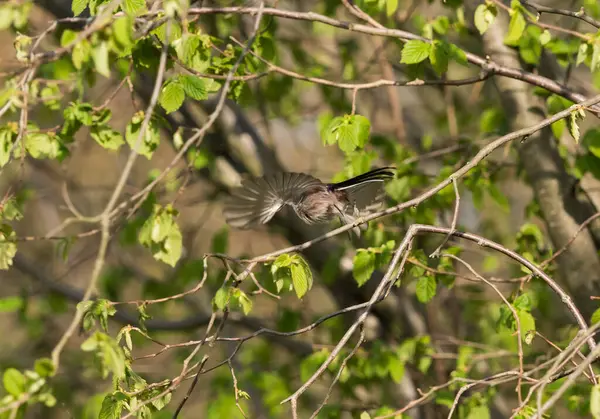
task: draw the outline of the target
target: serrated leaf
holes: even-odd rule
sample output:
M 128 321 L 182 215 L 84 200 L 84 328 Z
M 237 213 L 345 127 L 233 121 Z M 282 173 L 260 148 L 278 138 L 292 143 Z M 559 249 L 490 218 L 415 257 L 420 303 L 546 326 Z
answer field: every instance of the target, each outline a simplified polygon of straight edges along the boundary
M 371 277 L 375 269 L 375 254 L 371 252 L 362 250 L 357 252 L 354 258 L 353 265 L 353 276 L 357 283 L 359 287 L 366 283 Z
M 509 25 L 508 31 L 504 41 L 505 44 L 511 46 L 517 46 L 519 43 L 526 27 L 526 20 L 520 9 L 516 9 L 518 10 L 513 10 L 513 13 Z
M 437 288 L 437 283 L 434 277 L 429 275 L 425 275 L 418 279 L 416 286 L 416 294 L 417 298 L 420 302 L 425 303 L 429 302 L 436 294 Z
M 60 152 L 60 143 L 58 142 L 56 137 L 46 133 L 41 133 L 32 133 L 27 135 L 25 139 L 25 148 L 31 156 L 37 159 L 41 159 L 48 158 L 53 159 L 57 158 Z
M 121 416 L 121 411 L 123 408 L 123 401 L 119 400 L 114 395 L 110 394 L 103 399 L 99 415 L 98 414 L 98 419 L 119 419 Z
M 185 99 L 185 91 L 183 86 L 178 79 L 169 79 L 162 88 L 159 100 L 160 105 L 164 108 L 167 113 L 173 112 L 179 109 L 183 103 Z
M 401 60 L 400 62 L 406 64 L 416 64 L 421 62 L 428 58 L 432 47 L 430 43 L 418 40 L 411 40 L 406 42 L 402 49 Z
M 124 11 L 128 14 L 135 15 L 143 13 L 147 11 L 146 4 L 145 0 L 122 0 L 121 6 Z
M 280 268 L 285 267 L 287 267 L 291 265 L 292 261 L 291 255 L 287 254 L 283 254 L 279 256 L 278 256 L 273 263 L 273 266 Z
M 200 45 L 200 36 L 193 34 L 184 34 L 181 38 L 174 42 L 175 50 L 178 58 L 186 64 L 191 65 Z
M 90 135 L 98 144 L 104 148 L 111 150 L 118 150 L 125 142 L 122 135 L 118 132 L 106 125 L 95 125 L 90 128 Z
M 580 136 L 580 132 L 577 120 L 581 117 L 577 110 L 575 110 L 570 113 L 566 121 L 567 127 L 569 131 L 569 132 L 577 144 L 578 143 L 579 143 Z
M 292 279 L 293 286 L 297 296 L 300 300 L 312 287 L 312 273 L 306 262 L 300 262 L 298 263 L 294 263 L 290 266 L 290 270 Z
M 194 76 L 187 75 L 183 75 L 178 78 L 184 90 L 186 95 L 196 100 L 206 100 L 208 97 L 208 91 L 206 87 L 206 79 L 201 78 Z

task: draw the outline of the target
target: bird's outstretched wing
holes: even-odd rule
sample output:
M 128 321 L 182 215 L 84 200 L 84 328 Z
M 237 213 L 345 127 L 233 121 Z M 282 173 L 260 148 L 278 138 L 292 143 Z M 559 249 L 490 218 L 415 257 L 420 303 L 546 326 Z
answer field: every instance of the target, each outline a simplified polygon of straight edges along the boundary
M 304 192 L 312 188 L 325 186 L 321 181 L 309 175 L 301 173 L 278 173 L 258 178 L 247 178 L 243 180 L 241 186 L 235 190 L 225 204 L 224 213 L 227 223 L 233 227 L 244 229 L 267 223 L 285 204 L 290 205 L 298 201 Z
M 358 214 L 353 210 L 357 210 L 359 214 L 372 211 L 381 205 L 382 201 L 385 196 L 384 182 L 393 178 L 395 174 L 392 167 L 378 168 L 340 183 L 332 184 L 329 187 L 334 190 L 341 190 L 347 193 L 349 201 L 351 205 L 349 209 L 352 213 L 351 215 L 356 217 Z

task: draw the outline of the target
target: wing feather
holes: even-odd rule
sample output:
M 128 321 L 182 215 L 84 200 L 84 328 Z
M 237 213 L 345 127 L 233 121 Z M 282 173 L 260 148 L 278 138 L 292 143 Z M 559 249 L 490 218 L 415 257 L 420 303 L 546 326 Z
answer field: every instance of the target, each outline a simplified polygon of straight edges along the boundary
M 232 227 L 244 229 L 267 223 L 286 205 L 294 205 L 301 197 L 304 192 L 311 188 L 324 186 L 321 181 L 309 175 L 300 173 L 277 173 L 259 178 L 245 178 L 240 186 L 234 190 L 225 205 L 224 214 L 227 221 Z

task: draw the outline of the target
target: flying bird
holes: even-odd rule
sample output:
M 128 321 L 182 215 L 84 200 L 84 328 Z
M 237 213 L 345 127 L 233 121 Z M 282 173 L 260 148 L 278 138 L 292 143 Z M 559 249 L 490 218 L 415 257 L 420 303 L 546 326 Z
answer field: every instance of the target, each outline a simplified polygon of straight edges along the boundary
M 243 229 L 250 229 L 269 222 L 276 214 L 286 206 L 291 207 L 300 219 L 308 224 L 325 223 L 337 217 L 344 224 L 351 224 L 359 217 L 372 211 L 381 204 L 384 197 L 384 182 L 394 177 L 394 167 L 382 167 L 338 183 L 325 183 L 309 174 L 284 172 L 264 176 L 244 179 L 240 187 L 233 191 L 226 203 L 224 213 L 227 223 L 233 227 Z M 354 228 L 355 233 L 360 236 L 360 229 Z

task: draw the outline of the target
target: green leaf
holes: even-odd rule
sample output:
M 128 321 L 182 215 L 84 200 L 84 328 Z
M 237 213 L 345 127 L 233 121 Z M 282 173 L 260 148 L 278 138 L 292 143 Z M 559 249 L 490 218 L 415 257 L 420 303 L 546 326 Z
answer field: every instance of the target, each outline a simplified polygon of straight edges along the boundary
M 146 7 L 145 0 L 122 0 L 121 7 L 126 13 L 131 15 L 135 15 L 143 13 L 147 11 Z
M 25 305 L 22 297 L 15 296 L 0 298 L 0 313 L 14 312 L 19 310 Z
M 487 2 L 479 5 L 476 9 L 474 17 L 474 22 L 476 27 L 482 35 L 487 31 L 489 27 L 494 21 L 497 15 L 497 9 L 495 5 Z
M 526 26 L 526 20 L 524 16 L 518 8 L 517 10 L 513 10 L 511 19 L 509 25 L 508 32 L 504 40 L 504 44 L 511 46 L 518 46 Z
M 8 126 L 0 128 L 0 168 L 7 164 L 10 160 L 12 150 L 17 137 L 17 134 L 11 126 Z
M 456 62 L 464 66 L 468 66 L 468 62 L 467 60 L 466 53 L 460 48 L 456 45 L 451 43 L 449 44 L 450 52 L 450 57 Z
M 434 277 L 429 275 L 425 275 L 418 279 L 416 286 L 416 295 L 418 300 L 423 303 L 426 303 L 432 299 L 436 294 L 437 287 L 437 283 Z
M 513 305 L 516 309 L 520 310 L 531 311 L 533 307 L 532 304 L 532 300 L 530 294 L 526 293 L 517 297 L 513 303 Z
M 56 369 L 54 364 L 51 359 L 47 358 L 40 358 L 35 361 L 34 366 L 35 371 L 42 377 L 51 377 L 55 375 Z
M 591 323 L 592 325 L 596 323 L 600 322 L 600 308 L 595 310 L 591 317 Z
M 133 43 L 133 26 L 131 18 L 126 16 L 121 18 L 115 19 L 112 25 L 114 39 L 123 52 L 130 52 L 130 49 Z
M 238 302 L 242 308 L 243 311 L 245 315 L 248 315 L 252 309 L 253 304 L 251 299 L 245 293 L 238 289 L 236 290 L 240 292 L 238 298 Z
M 434 41 L 430 50 L 429 59 L 435 71 L 440 75 L 446 72 L 448 68 L 448 61 L 450 54 L 450 48 L 448 44 L 444 42 L 438 41 Z
M 600 384 L 597 384 L 592 387 L 590 395 L 590 412 L 594 418 L 595 419 L 600 419 Z
M 429 57 L 432 46 L 430 43 L 419 40 L 411 40 L 406 42 L 403 48 L 400 62 L 406 64 L 415 64 L 419 63 L 423 61 Z
M 350 119 L 350 124 L 353 128 L 354 132 L 355 143 L 358 147 L 363 148 L 366 144 L 368 140 L 370 133 L 371 125 L 369 119 L 361 115 L 352 115 Z
M 81 70 L 85 64 L 87 64 L 91 56 L 92 48 L 90 42 L 84 39 L 75 44 L 73 48 L 71 56 L 72 61 L 74 66 L 77 70 Z
M 94 62 L 95 66 L 97 72 L 107 78 L 109 78 L 111 74 L 109 66 L 109 51 L 107 42 L 102 42 L 92 49 L 92 58 Z
M 74 16 L 78 16 L 84 11 L 88 4 L 88 0 L 73 0 L 72 3 L 72 11 L 74 15 Z
M 396 383 L 400 383 L 404 377 L 405 369 L 405 362 L 394 354 L 389 357 L 388 364 L 388 368 L 390 376 Z
M 178 40 L 174 42 L 174 46 L 177 57 L 187 65 L 192 65 L 195 56 L 196 56 L 201 40 L 199 36 L 194 34 L 185 34 Z
M 596 128 L 592 128 L 586 132 L 581 141 L 581 144 L 591 153 L 595 156 L 600 158 L 600 130 Z
M 343 117 L 337 117 L 331 120 L 327 127 L 321 131 L 322 138 L 324 145 L 333 144 L 337 142 L 341 150 L 348 154 L 353 151 L 358 147 L 363 148 L 370 136 L 370 121 L 365 117 L 361 115 L 346 115 Z
M 23 218 L 23 200 L 17 197 L 13 196 L 8 199 L 3 199 L 3 203 L 0 209 L 0 219 L 9 220 L 19 220 Z
M 528 311 L 522 310 L 517 310 L 517 315 L 518 315 L 521 328 L 521 337 L 524 339 L 527 333 L 531 331 L 535 331 L 536 330 L 534 317 Z
M 299 258 L 297 262 L 293 263 L 290 267 L 291 274 L 293 286 L 297 296 L 300 300 L 312 287 L 313 280 L 312 273 L 308 264 L 298 255 L 294 255 Z
M 55 135 L 48 133 L 35 133 L 35 132 L 27 135 L 25 139 L 25 148 L 31 156 L 37 159 L 42 159 L 46 158 L 55 159 L 60 155 L 60 144 Z
M 543 46 L 547 44 L 551 41 L 552 37 L 551 33 L 547 30 L 544 30 L 540 36 L 539 39 L 540 44 Z
M 325 115 L 324 121 L 329 121 L 328 122 L 327 125 L 320 129 L 320 134 L 322 139 L 323 145 L 331 145 L 335 144 L 338 140 L 338 136 L 335 135 L 335 133 L 338 128 L 344 121 L 344 117 L 326 118 L 330 115 Z M 319 120 L 319 123 L 324 122 Z
M 600 70 L 600 41 L 597 40 L 594 44 L 593 46 L 592 53 L 592 57 L 590 67 L 590 71 L 593 72 Z
M 389 17 L 393 15 L 396 11 L 398 7 L 398 0 L 386 0 L 386 15 Z
M 98 418 L 99 419 L 118 419 L 121 417 L 121 413 L 124 404 L 123 400 L 119 399 L 115 395 L 109 394 L 104 398 Z
M 366 283 L 371 277 L 375 269 L 375 261 L 376 257 L 374 253 L 361 249 L 356 254 L 354 258 L 353 265 L 353 275 L 359 287 Z
M 578 110 L 573 110 L 569 115 L 566 121 L 569 132 L 577 144 L 579 142 L 580 136 L 580 132 L 577 120 L 582 118 L 581 112 Z
M 6 391 L 13 396 L 17 397 L 26 391 L 26 379 L 24 375 L 18 370 L 14 368 L 8 368 L 3 375 L 3 384 Z
M 480 406 L 473 407 L 469 410 L 469 414 L 467 415 L 466 419 L 490 419 L 490 413 L 489 409 L 487 405 L 478 405 Z
M 124 143 L 123 135 L 106 125 L 95 125 L 90 128 L 90 134 L 93 139 L 101 146 L 106 149 L 117 151 Z
M 111 337 L 101 332 L 97 331 L 81 344 L 81 349 L 86 352 L 93 352 L 98 360 L 102 368 L 102 375 L 105 379 L 111 371 L 115 379 L 119 379 L 125 375 L 125 355 L 122 349 L 116 341 Z
M 181 256 L 182 248 L 182 236 L 175 219 L 178 214 L 176 210 L 169 206 L 162 208 L 158 205 L 155 205 L 153 213 L 142 226 L 138 237 L 139 243 L 151 250 L 155 259 L 162 261 L 174 267 Z
M 408 196 L 410 192 L 410 176 L 404 176 L 402 177 L 396 178 L 386 182 L 385 189 L 388 195 L 393 199 L 398 202 L 404 201 Z
M 573 104 L 573 103 L 557 95 L 553 94 L 547 98 L 546 104 L 548 108 L 548 113 L 553 114 L 557 113 L 566 109 Z M 557 121 L 550 126 L 556 138 L 560 138 L 566 126 L 566 123 L 564 119 L 560 119 L 562 120 Z
M 579 47 L 578 49 L 578 53 L 576 59 L 576 66 L 578 66 L 586 60 L 588 55 L 589 49 L 589 44 L 584 42 L 582 42 Z
M 150 122 L 140 142 L 138 141 L 143 119 L 145 114 L 141 111 L 134 115 L 131 122 L 127 125 L 125 138 L 127 143 L 137 152 L 150 160 L 155 149 L 157 148 L 160 141 L 160 135 L 157 123 L 152 117 Z
M 206 85 L 207 80 L 199 77 L 187 75 L 183 75 L 178 78 L 184 90 L 186 95 L 196 100 L 206 100 L 208 97 L 208 91 Z
M 217 291 L 213 299 L 213 302 L 217 309 L 222 310 L 226 307 L 229 293 L 229 288 L 227 287 L 222 287 L 217 290 Z
M 185 92 L 184 87 L 177 77 L 173 79 L 167 80 L 161 91 L 160 95 L 159 100 L 160 105 L 164 108 L 167 113 L 173 112 L 179 109 L 183 103 L 185 98 Z
M 0 224 L 0 270 L 8 270 L 12 265 L 14 256 L 16 255 L 17 249 L 16 243 L 14 241 L 16 234 L 9 225 L 5 224 Z
M 289 267 L 292 263 L 292 259 L 291 255 L 287 254 L 283 254 L 279 256 L 278 256 L 273 263 L 273 265 L 279 268 L 285 267 Z

